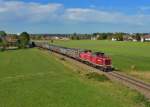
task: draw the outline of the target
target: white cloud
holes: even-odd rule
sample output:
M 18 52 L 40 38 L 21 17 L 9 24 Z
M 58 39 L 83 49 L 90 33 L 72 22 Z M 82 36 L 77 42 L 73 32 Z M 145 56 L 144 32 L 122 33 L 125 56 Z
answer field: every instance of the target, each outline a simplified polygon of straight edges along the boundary
M 60 20 L 63 22 L 69 21 L 78 22 L 98 23 L 115 23 L 123 24 L 142 25 L 149 24 L 150 22 L 150 15 L 140 14 L 134 14 L 130 15 L 115 11 L 116 12 L 101 10 L 99 10 L 95 8 L 66 8 L 61 4 L 57 3 L 51 4 L 52 3 L 46 4 L 42 4 L 34 2 L 23 2 L 18 0 L 14 1 L 9 0 L 11 1 L 0 0 L 0 22 L 9 21 L 14 21 L 31 22 L 52 21 L 56 21 Z
M 60 9 L 61 7 L 62 9 L 62 4 L 41 4 L 32 2 L 28 3 L 17 1 L 11 1 L 7 2 L 1 1 L 0 4 L 0 20 L 8 20 L 19 19 L 23 19 L 29 21 L 38 21 L 45 20 L 47 17 L 47 19 L 51 19 L 55 17 L 57 13 Z
M 102 11 L 100 10 L 91 9 L 87 8 L 88 9 L 78 8 L 69 8 L 71 9 L 66 9 L 65 13 L 64 14 L 64 18 L 71 21 L 89 22 L 106 23 L 115 23 L 119 24 L 117 23 L 127 24 L 142 25 L 148 22 L 150 22 L 150 15 L 137 14 L 129 15 L 117 12 Z
M 66 19 L 79 21 L 83 21 L 88 22 L 86 21 L 90 22 L 88 21 L 97 22 L 115 22 L 116 20 L 115 18 L 119 16 L 119 13 L 111 13 L 103 11 L 91 9 L 86 8 L 88 9 L 76 8 L 70 8 L 72 9 L 67 9 L 65 12 L 64 16 Z
M 143 6 L 139 8 L 143 11 L 147 11 L 150 10 L 150 6 Z

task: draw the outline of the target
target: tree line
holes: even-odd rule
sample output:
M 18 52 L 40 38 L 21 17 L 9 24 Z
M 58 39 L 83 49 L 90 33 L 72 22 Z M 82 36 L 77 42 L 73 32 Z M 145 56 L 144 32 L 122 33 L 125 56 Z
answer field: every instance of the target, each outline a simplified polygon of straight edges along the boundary
M 111 40 L 113 38 L 118 41 L 122 41 L 126 38 L 132 37 L 130 38 L 135 39 L 138 41 L 140 41 L 142 36 L 147 35 L 149 34 L 147 33 L 136 33 L 132 34 L 120 32 L 112 33 L 107 32 L 109 33 L 99 33 L 83 34 L 78 33 L 66 34 L 31 34 L 30 38 L 33 40 L 51 40 L 55 39 L 52 37 L 56 37 L 60 38 L 60 39 L 64 37 L 69 39 L 72 40 L 92 40 L 90 39 L 97 40 Z
M 72 40 L 79 40 L 88 39 L 95 38 L 97 40 L 109 40 L 113 38 L 117 40 L 118 41 L 123 41 L 123 40 L 125 36 L 128 36 L 133 37 L 131 38 L 138 40 L 136 41 L 140 41 L 142 36 L 145 35 L 147 35 L 147 33 L 139 33 L 131 34 L 119 32 L 115 33 L 100 33 L 86 34 L 80 34 L 74 33 L 69 35 L 69 38 Z

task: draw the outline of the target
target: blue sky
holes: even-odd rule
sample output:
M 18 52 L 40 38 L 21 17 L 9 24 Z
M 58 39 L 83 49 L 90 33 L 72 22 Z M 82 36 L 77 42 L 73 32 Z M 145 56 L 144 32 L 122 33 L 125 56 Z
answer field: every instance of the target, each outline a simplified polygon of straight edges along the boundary
M 106 32 L 150 32 L 150 1 L 148 0 L 0 0 L 0 30 L 4 30 L 10 33 L 18 33 L 24 31 L 26 31 L 32 33 L 71 33 L 75 32 L 80 33 Z

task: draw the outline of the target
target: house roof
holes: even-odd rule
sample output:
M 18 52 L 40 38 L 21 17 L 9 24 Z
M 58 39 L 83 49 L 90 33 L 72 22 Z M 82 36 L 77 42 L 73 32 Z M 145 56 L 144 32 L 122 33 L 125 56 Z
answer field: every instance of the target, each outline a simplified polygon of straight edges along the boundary
M 150 38 L 150 35 L 146 35 L 141 38 Z
M 12 37 L 14 36 L 6 36 L 5 38 L 7 42 L 17 42 L 17 39 L 15 38 Z

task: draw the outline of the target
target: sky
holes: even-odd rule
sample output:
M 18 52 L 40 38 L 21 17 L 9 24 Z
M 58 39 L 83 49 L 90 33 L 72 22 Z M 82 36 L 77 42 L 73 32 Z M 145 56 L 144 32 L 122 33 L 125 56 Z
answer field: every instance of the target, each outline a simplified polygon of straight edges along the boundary
M 31 33 L 75 33 L 73 32 L 79 33 L 83 33 L 106 32 L 131 32 L 129 33 L 136 32 L 150 32 L 150 0 L 0 0 L 0 30 L 4 30 L 9 33 L 19 33 L 25 31 Z

